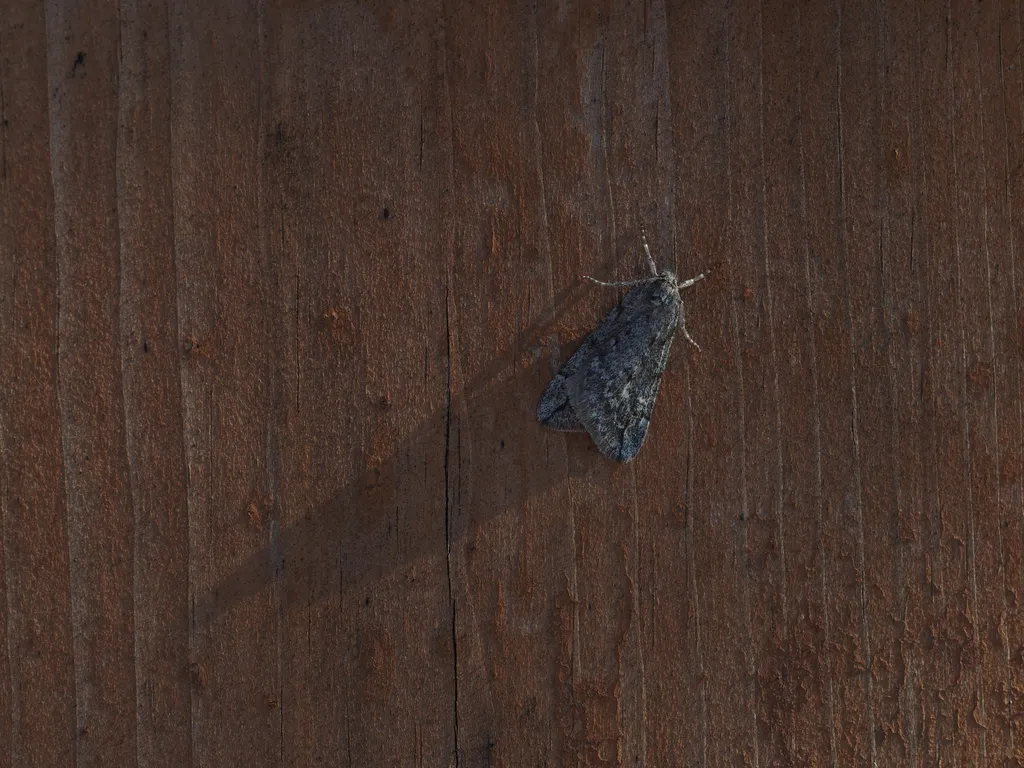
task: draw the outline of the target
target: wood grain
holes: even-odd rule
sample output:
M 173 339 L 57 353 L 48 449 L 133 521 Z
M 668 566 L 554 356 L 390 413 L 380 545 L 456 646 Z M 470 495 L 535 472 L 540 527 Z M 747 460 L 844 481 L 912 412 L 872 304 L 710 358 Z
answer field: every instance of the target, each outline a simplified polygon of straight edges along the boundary
M 8 1 L 0 15 L 0 502 L 2 617 L 0 628 L 0 761 L 4 765 L 831 766 L 1015 765 L 1024 761 L 1024 359 L 1021 246 L 1024 241 L 1024 87 L 1019 3 L 818 1 L 558 3 L 126 0 Z M 557 368 L 618 298 L 580 278 L 625 280 L 641 275 L 640 230 L 645 227 L 657 262 L 686 276 L 715 268 L 686 298 L 687 324 L 703 350 L 675 345 L 644 451 L 626 467 L 603 460 L 587 435 L 547 432 L 534 421 L 536 400 Z

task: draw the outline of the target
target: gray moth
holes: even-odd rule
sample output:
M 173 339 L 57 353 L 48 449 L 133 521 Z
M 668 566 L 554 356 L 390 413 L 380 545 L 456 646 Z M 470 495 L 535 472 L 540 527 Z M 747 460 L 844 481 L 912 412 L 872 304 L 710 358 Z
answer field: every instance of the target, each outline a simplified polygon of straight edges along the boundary
M 626 463 L 634 458 L 646 438 L 652 412 L 677 328 L 687 340 L 699 348 L 686 329 L 683 303 L 680 292 L 702 280 L 706 273 L 681 282 L 672 271 L 658 272 L 643 232 L 642 241 L 651 277 L 635 281 L 606 283 L 587 276 L 591 282 L 606 286 L 631 288 L 556 374 L 538 403 L 537 418 L 544 425 L 557 431 L 587 431 L 605 457 Z

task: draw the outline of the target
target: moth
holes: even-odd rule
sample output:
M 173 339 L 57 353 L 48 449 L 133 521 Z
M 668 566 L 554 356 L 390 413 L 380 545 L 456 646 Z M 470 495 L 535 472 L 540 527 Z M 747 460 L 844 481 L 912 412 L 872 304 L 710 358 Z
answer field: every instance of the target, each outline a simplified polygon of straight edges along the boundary
M 605 457 L 624 463 L 634 458 L 644 442 L 672 343 L 678 328 L 689 342 L 700 349 L 686 328 L 681 291 L 691 287 L 704 278 L 707 272 L 681 282 L 672 271 L 658 272 L 644 233 L 641 238 L 651 276 L 640 280 L 608 283 L 586 276 L 591 282 L 608 287 L 631 287 L 628 292 L 555 375 L 538 403 L 537 418 L 544 426 L 561 431 L 587 431 Z

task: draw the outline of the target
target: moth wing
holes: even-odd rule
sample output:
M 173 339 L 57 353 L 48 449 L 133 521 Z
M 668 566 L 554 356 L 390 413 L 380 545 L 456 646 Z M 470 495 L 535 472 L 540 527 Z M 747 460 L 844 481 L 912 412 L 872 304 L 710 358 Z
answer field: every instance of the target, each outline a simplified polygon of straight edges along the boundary
M 664 281 L 657 280 L 637 287 L 628 293 L 619 305 L 588 338 L 586 355 L 567 384 L 569 405 L 604 455 L 619 462 L 627 462 L 635 456 L 645 440 L 652 412 L 677 326 L 679 303 L 678 293 Z
M 586 431 L 569 402 L 567 380 L 561 372 L 554 377 L 538 404 L 537 415 L 538 420 L 545 426 L 560 431 Z
M 538 403 L 537 418 L 544 426 L 561 431 L 587 431 L 580 421 L 569 400 L 569 383 L 573 378 L 589 355 L 589 350 L 593 333 L 584 340 L 576 351 L 553 378 Z

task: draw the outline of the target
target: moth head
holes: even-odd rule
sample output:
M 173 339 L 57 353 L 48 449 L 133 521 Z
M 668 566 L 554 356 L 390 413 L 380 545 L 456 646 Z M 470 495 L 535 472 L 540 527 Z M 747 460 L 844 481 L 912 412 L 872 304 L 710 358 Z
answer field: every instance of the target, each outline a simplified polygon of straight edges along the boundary
M 682 287 L 681 283 L 674 271 L 666 269 L 660 272 L 655 279 L 665 282 L 671 289 L 674 293 L 679 294 Z
M 691 287 L 704 278 L 708 272 L 706 271 L 693 278 L 681 280 L 677 277 L 675 273 L 669 270 L 665 270 L 659 274 L 657 279 L 664 279 L 678 292 Z

